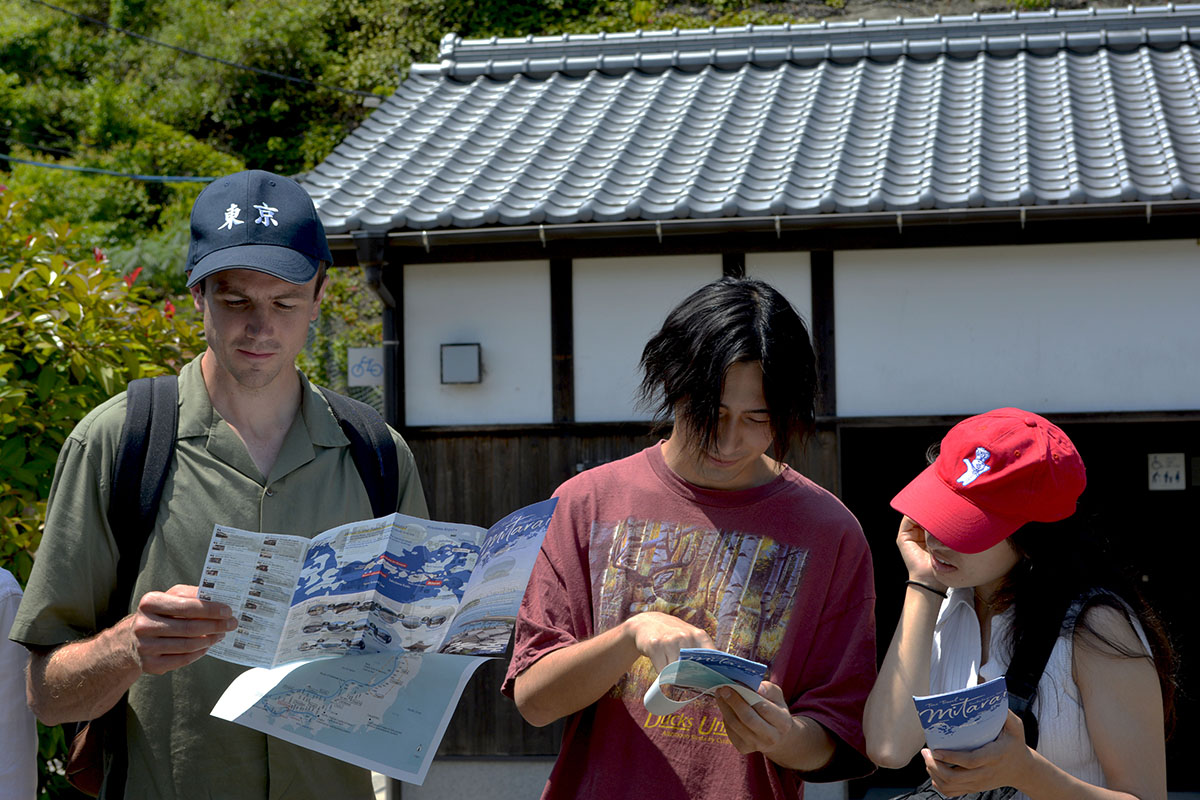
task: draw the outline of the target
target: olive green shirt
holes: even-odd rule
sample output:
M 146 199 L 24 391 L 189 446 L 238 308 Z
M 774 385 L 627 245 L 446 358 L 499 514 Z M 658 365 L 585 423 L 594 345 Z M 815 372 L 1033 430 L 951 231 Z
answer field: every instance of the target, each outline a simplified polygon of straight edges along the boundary
M 154 526 L 144 551 L 129 611 L 145 593 L 199 581 L 214 522 L 252 531 L 312 536 L 336 525 L 372 517 L 371 505 L 354 463 L 349 443 L 320 392 L 302 378 L 302 403 L 268 477 L 261 475 L 240 438 L 212 407 L 197 359 L 185 366 L 179 376 L 180 403 L 176 449 Z M 372 797 L 369 772 L 209 715 L 226 686 L 246 668 L 205 656 L 197 662 L 161 676 L 143 675 L 130 688 L 127 715 L 129 770 L 125 798 L 290 798 Z M 45 532 L 26 593 L 10 635 L 13 640 L 29 646 L 52 646 L 84 638 L 97 631 L 116 581 L 117 547 L 107 519 L 111 472 L 125 412 L 123 393 L 94 409 L 70 434 L 60 454 L 49 502 Z M 424 518 L 428 510 L 410 449 L 394 431 L 399 457 L 399 511 Z

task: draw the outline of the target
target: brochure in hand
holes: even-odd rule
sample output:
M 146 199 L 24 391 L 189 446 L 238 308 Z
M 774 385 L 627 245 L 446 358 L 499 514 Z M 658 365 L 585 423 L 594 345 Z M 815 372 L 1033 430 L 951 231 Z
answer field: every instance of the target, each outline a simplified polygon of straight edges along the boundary
M 688 660 L 697 662 L 755 691 L 767 674 L 767 665 L 718 650 L 703 648 L 682 648 L 680 652 L 680 660 Z
M 488 658 L 504 656 L 520 604 L 557 500 L 551 499 L 513 512 L 490 529 L 424 520 L 399 514 L 337 527 L 311 538 L 250 532 L 216 525 L 200 581 L 200 597 L 229 604 L 240 625 L 208 653 L 215 658 L 256 667 L 233 681 L 211 714 L 405 781 L 421 784 L 470 675 Z
M 1002 676 L 981 684 L 955 691 L 913 699 L 930 748 L 944 750 L 972 750 L 991 742 L 998 736 L 1007 717 L 1008 706 L 1005 680 Z
M 680 650 L 680 658 L 665 667 L 644 696 L 644 704 L 651 713 L 662 715 L 671 714 L 703 695 L 712 693 L 722 686 L 729 686 L 752 705 L 763 700 L 756 690 L 766 675 L 767 666 L 723 651 L 703 648 L 685 648 Z M 664 686 L 697 693 L 685 700 L 673 700 L 662 691 Z

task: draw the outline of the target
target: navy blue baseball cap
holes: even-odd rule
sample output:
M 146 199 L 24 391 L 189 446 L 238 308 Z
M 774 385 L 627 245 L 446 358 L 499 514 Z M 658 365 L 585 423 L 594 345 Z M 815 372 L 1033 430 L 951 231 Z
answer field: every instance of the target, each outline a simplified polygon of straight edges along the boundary
M 333 262 L 324 230 L 309 194 L 292 179 L 259 170 L 237 172 L 213 181 L 198 196 L 191 213 L 191 238 L 186 269 L 189 274 L 187 284 L 190 288 L 210 274 L 227 269 L 248 269 L 263 272 L 295 284 L 307 284 L 317 273 L 320 262 Z

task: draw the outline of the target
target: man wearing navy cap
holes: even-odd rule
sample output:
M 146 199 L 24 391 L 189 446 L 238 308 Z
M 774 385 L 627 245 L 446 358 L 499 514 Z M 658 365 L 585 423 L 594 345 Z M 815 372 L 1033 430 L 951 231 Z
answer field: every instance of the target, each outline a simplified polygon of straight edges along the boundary
M 330 254 L 324 231 L 308 194 L 292 180 L 258 170 L 220 178 L 202 192 L 192 209 L 188 286 L 203 317 L 207 350 L 180 371 L 177 442 L 154 527 L 143 552 L 127 616 L 111 628 L 100 625 L 116 583 L 117 540 L 107 520 L 112 464 L 125 414 L 125 395 L 117 395 L 91 412 L 68 437 L 60 456 L 38 559 L 10 637 L 33 651 L 27 691 L 34 711 L 46 724 L 97 719 L 129 692 L 124 728 L 128 757 L 123 782 L 110 764 L 102 796 L 134 798 L 312 798 L 372 796 L 368 772 L 208 715 L 214 704 L 242 667 L 201 656 L 237 624 L 227 606 L 197 599 L 196 589 L 214 522 L 254 531 L 313 535 L 341 523 L 372 517 L 370 501 L 354 463 L 348 442 L 321 393 L 295 368 L 295 360 L 319 311 Z M 409 449 L 393 431 L 399 457 L 399 512 L 425 517 L 426 505 Z

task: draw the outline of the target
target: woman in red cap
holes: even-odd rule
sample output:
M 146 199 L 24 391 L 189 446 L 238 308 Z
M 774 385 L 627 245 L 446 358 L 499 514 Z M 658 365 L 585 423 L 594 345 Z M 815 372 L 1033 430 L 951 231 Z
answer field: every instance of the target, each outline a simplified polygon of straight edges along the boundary
M 969 418 L 955 426 L 943 439 L 936 460 L 896 496 L 891 505 L 903 514 L 896 542 L 908 571 L 902 615 L 866 707 L 864 725 L 868 753 L 881 767 L 902 768 L 920 750 L 934 789 L 947 797 L 996 790 L 990 797 L 1090 800 L 1166 800 L 1165 727 L 1170 716 L 1173 656 L 1161 626 L 1130 584 L 1111 569 L 1094 536 L 1068 519 L 1086 483 L 1083 461 L 1067 436 L 1044 417 L 1007 407 Z M 1038 665 L 1044 658 L 1046 667 L 1029 666 L 1033 715 L 1009 713 L 1004 728 L 993 742 L 969 751 L 929 750 L 912 698 L 966 688 L 1007 673 L 1010 696 L 1022 672 L 1017 663 Z

